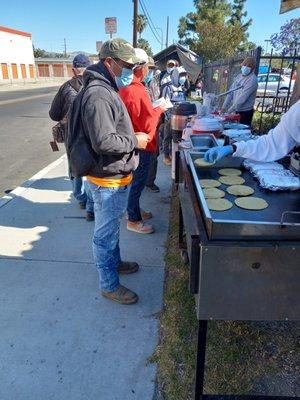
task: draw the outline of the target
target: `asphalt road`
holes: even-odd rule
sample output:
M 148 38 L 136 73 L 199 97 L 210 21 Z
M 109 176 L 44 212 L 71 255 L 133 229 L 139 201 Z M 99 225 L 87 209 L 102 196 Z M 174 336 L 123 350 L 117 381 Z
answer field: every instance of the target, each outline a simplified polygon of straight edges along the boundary
M 9 190 L 13 189 L 58 158 L 64 153 L 64 147 L 60 146 L 61 150 L 58 152 L 52 152 L 49 142 L 52 138 L 51 128 L 55 123 L 49 119 L 48 113 L 52 99 L 57 91 L 58 87 L 52 87 L 48 88 L 34 89 L 7 92 L 0 92 L 0 185 L 0 197 L 4 195 L 5 190 Z

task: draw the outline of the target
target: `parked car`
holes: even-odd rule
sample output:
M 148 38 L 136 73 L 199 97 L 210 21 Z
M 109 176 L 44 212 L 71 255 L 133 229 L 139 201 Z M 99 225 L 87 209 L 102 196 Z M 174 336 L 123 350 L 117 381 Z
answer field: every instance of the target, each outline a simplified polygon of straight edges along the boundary
M 266 85 L 268 91 L 277 92 L 277 90 L 281 91 L 288 90 L 290 83 L 290 77 L 287 77 L 279 74 L 273 73 L 268 74 L 270 75 L 264 74 L 258 74 L 258 90 L 260 91 L 265 90 Z M 293 91 L 294 81 L 292 81 L 290 90 Z

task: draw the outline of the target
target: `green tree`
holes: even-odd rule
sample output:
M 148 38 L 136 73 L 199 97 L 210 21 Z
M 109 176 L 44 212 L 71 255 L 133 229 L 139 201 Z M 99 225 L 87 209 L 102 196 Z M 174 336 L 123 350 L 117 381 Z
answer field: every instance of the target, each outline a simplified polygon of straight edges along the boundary
M 280 29 L 279 33 L 274 34 L 270 37 L 271 43 L 275 50 L 279 52 L 279 51 L 286 55 L 287 54 L 293 54 L 296 49 L 300 47 L 300 18 L 295 18 L 297 19 L 292 19 L 284 24 Z
M 249 19 L 245 21 L 244 18 L 246 18 L 248 14 L 244 9 L 246 1 L 247 0 L 233 0 L 231 17 L 230 18 L 230 23 L 234 25 L 235 24 L 240 25 L 244 34 L 243 40 L 242 41 L 239 45 L 237 49 L 239 51 L 245 51 L 250 50 L 255 48 L 256 46 L 253 42 L 249 42 L 248 39 L 249 35 L 248 30 L 250 26 L 251 26 L 253 21 L 252 18 Z
M 141 39 L 141 35 L 142 33 L 146 28 L 148 24 L 148 20 L 146 16 L 143 14 L 139 14 L 137 18 L 137 31 L 139 34 L 139 39 Z
M 242 27 L 244 32 L 247 36 L 248 37 L 249 36 L 247 32 L 253 21 L 252 18 L 251 18 L 244 22 L 244 18 L 246 18 L 248 14 L 247 11 L 244 10 L 245 4 L 247 0 L 233 0 L 231 17 L 230 18 L 230 22 L 234 24 L 236 22 L 240 23 Z
M 149 43 L 146 39 L 140 38 L 139 38 L 137 42 L 138 49 L 139 48 L 141 48 L 145 50 L 148 55 L 149 56 L 153 57 L 153 53 L 151 47 Z
M 227 0 L 195 0 L 194 4 L 197 11 L 188 13 L 185 17 L 181 17 L 179 22 L 178 33 L 181 44 L 189 45 L 192 50 L 204 57 L 205 60 L 212 61 L 221 58 L 225 58 L 233 56 L 239 45 L 243 41 L 244 33 L 242 25 L 237 21 L 230 21 L 230 17 L 233 9 Z
M 34 57 L 37 58 L 45 57 L 47 53 L 46 52 L 45 50 L 39 48 L 35 48 L 33 45 Z

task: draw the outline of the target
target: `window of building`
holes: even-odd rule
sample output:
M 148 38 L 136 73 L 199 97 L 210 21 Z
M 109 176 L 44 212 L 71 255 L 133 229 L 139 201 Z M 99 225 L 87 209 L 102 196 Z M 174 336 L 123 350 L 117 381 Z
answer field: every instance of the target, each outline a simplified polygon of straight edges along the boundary
M 18 73 L 17 64 L 12 63 L 11 65 L 12 75 L 13 79 L 18 79 Z
M 26 65 L 25 64 L 21 64 L 21 70 L 22 78 L 25 79 L 27 78 L 26 67 Z
M 6 63 L 1 63 L 2 77 L 4 79 L 9 79 L 8 68 Z

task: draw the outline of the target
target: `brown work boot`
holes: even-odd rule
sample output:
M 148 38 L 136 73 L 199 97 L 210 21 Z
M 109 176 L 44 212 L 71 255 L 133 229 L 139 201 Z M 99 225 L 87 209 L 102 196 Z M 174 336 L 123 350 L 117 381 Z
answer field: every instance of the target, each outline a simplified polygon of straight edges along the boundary
M 153 216 L 151 212 L 149 211 L 145 211 L 141 209 L 140 211 L 141 213 L 142 220 L 147 220 L 152 218 Z M 127 211 L 125 217 L 127 221 L 128 219 L 128 214 Z
M 168 166 L 171 166 L 172 164 L 172 160 L 170 156 L 165 156 L 163 160 L 164 164 Z
M 93 212 L 86 212 L 86 221 L 89 221 L 90 222 L 95 220 L 95 217 Z
M 152 218 L 153 216 L 151 212 L 149 211 L 147 211 L 141 210 L 141 216 L 143 220 L 147 220 Z
M 136 272 L 139 270 L 139 266 L 138 263 L 134 262 L 131 262 L 121 261 L 117 268 L 117 272 L 120 274 L 131 274 Z
M 115 291 L 111 292 L 104 291 L 102 290 L 101 292 L 102 296 L 112 300 L 120 304 L 127 304 L 127 305 L 136 303 L 138 300 L 138 295 L 134 292 L 122 285 L 120 285 Z
M 128 221 L 127 224 L 127 229 L 134 232 L 142 234 L 150 234 L 154 232 L 154 229 L 152 225 L 145 224 L 143 221 Z

